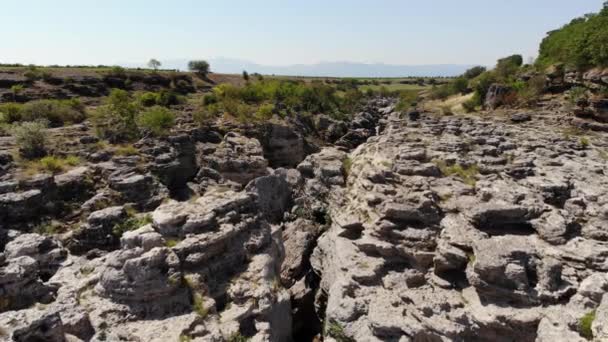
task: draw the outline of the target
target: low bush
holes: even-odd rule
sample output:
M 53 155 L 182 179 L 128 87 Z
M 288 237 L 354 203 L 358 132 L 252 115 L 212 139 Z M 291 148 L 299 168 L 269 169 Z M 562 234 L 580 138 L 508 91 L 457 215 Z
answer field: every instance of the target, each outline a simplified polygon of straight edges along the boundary
M 463 108 L 465 112 L 470 113 L 476 111 L 477 107 L 482 105 L 482 103 L 480 95 L 476 92 L 475 91 L 472 98 L 462 103 Z
M 86 116 L 85 106 L 78 99 L 72 99 L 70 100 L 39 100 L 28 102 L 21 107 L 20 114 L 22 121 L 48 120 L 50 127 L 59 127 L 68 124 L 79 123 L 85 120 Z
M 22 120 L 21 110 L 23 105 L 16 103 L 6 103 L 4 104 L 0 104 L 1 121 L 8 124 L 18 122 Z
M 158 105 L 168 107 L 168 106 L 177 105 L 181 103 L 182 101 L 179 95 L 172 91 L 168 90 L 163 90 L 158 94 L 157 103 Z
M 475 66 L 475 67 L 468 69 L 463 75 L 463 77 L 469 80 L 477 77 L 486 71 L 486 68 L 482 66 Z
M 274 111 L 275 107 L 273 104 L 267 103 L 266 104 L 262 104 L 257 110 L 255 115 L 258 120 L 268 120 L 272 118 Z
M 91 114 L 91 120 L 96 129 L 98 135 L 103 138 L 113 143 L 132 140 L 139 136 L 139 131 L 137 126 L 136 117 L 140 110 L 139 104 L 133 100 L 127 91 L 117 89 L 113 89 L 106 100 L 106 104 L 98 108 Z
M 498 79 L 504 82 L 508 82 L 512 80 L 512 79 L 516 74 L 523 63 L 523 57 L 520 55 L 513 55 L 498 60 L 495 70 L 496 75 Z
M 156 136 L 163 136 L 174 126 L 175 122 L 175 117 L 174 113 L 170 110 L 166 108 L 158 106 L 155 106 L 140 113 L 137 118 L 137 124 L 140 129 L 148 132 Z
M 298 113 L 324 113 L 341 119 L 353 113 L 360 107 L 363 94 L 357 90 L 350 90 L 342 94 L 338 93 L 335 87 L 318 82 L 307 83 L 303 82 L 279 80 L 263 80 L 255 82 L 249 82 L 245 86 L 239 87 L 227 84 L 221 84 L 213 89 L 213 93 L 204 97 L 202 107 L 202 112 L 208 112 L 214 115 L 227 115 L 244 122 L 257 120 L 260 116 L 258 110 L 261 106 L 269 104 L 280 104 L 281 108 L 279 112 L 282 116 Z M 263 108 L 261 114 L 268 113 L 267 108 Z
M 145 107 L 151 107 L 158 104 L 158 94 L 157 94 L 153 92 L 146 92 L 140 95 L 139 94 L 138 100 L 141 105 Z
M 399 92 L 399 98 L 398 102 L 396 106 L 396 109 L 400 111 L 404 111 L 416 105 L 419 97 L 420 91 L 416 90 L 404 90 Z
M 46 150 L 48 139 L 47 126 L 49 125 L 44 121 L 36 121 L 34 122 L 25 122 L 15 126 L 13 129 L 13 135 L 15 138 L 21 156 L 27 159 L 31 159 L 44 157 L 48 151 Z

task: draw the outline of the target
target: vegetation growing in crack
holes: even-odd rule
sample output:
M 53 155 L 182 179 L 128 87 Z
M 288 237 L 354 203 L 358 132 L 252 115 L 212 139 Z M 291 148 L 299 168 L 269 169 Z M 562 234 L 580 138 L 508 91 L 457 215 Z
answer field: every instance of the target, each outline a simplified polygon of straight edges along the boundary
M 448 165 L 445 161 L 441 160 L 434 160 L 435 163 L 441 172 L 445 176 L 451 176 L 453 175 L 459 178 L 466 184 L 471 186 L 475 186 L 476 182 L 476 177 L 479 173 L 479 167 L 475 164 L 468 165 L 464 166 L 459 164 Z
M 582 336 L 588 340 L 592 340 L 593 336 L 592 325 L 595 319 L 596 315 L 596 311 L 594 310 L 593 310 L 584 315 L 579 321 L 578 328 L 579 326 L 579 331 L 581 335 Z
M 128 218 L 124 221 L 115 225 L 112 230 L 112 232 L 115 236 L 120 237 L 126 232 L 135 230 L 148 224 L 152 223 L 152 219 L 151 215 L 147 214 L 142 216 L 137 214 L 133 209 L 127 209 L 127 214 Z
M 335 339 L 339 342 L 355 342 L 355 340 L 347 335 L 344 331 L 344 329 L 337 321 L 331 320 L 327 323 L 327 325 L 325 331 L 325 335 L 331 337 Z

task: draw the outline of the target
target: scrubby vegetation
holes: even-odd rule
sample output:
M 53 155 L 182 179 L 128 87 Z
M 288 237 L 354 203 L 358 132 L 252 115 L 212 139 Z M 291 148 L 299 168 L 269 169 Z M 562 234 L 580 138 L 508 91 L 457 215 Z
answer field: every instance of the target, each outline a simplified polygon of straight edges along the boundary
M 608 2 L 605 2 L 603 8 L 599 13 L 589 14 L 573 20 L 568 24 L 557 30 L 549 32 L 546 38 L 542 41 L 537 62 L 539 66 L 546 67 L 558 63 L 562 63 L 569 67 L 573 67 L 579 69 L 586 69 L 597 66 L 604 67 L 608 66 Z
M 0 104 L 0 122 L 11 123 L 30 121 L 46 120 L 51 127 L 57 127 L 69 124 L 80 123 L 86 119 L 86 113 L 85 106 L 77 99 L 69 100 L 38 100 L 29 102 L 24 104 L 12 103 Z
M 55 156 L 47 156 L 40 159 L 26 162 L 23 166 L 26 174 L 35 174 L 48 172 L 54 174 L 62 172 L 71 167 L 79 165 L 82 161 L 76 156 L 59 157 Z
M 15 126 L 13 129 L 13 133 L 21 156 L 27 159 L 33 159 L 43 157 L 46 155 L 47 151 L 46 149 L 48 140 L 47 127 L 47 123 L 44 121 L 37 121 L 33 122 L 25 122 Z
M 138 126 L 143 130 L 152 134 L 156 136 L 161 136 L 168 132 L 170 128 L 174 127 L 175 121 L 175 117 L 174 113 L 170 110 L 166 108 L 158 106 L 156 106 L 149 109 L 143 111 L 138 115 L 137 122 Z
M 91 119 L 96 129 L 99 136 L 113 143 L 133 140 L 147 133 L 155 135 L 164 135 L 174 124 L 175 117 L 171 110 L 158 106 L 147 109 L 142 105 L 141 99 L 134 99 L 127 91 L 114 89 L 106 100 L 106 104 L 100 107 L 91 115 Z
M 360 107 L 364 94 L 356 89 L 350 89 L 344 92 L 339 92 L 336 87 L 318 82 L 307 83 L 302 81 L 272 80 L 263 80 L 255 82 L 249 82 L 244 87 L 239 87 L 228 84 L 222 84 L 214 88 L 212 93 L 204 97 L 198 118 L 210 118 L 224 115 L 235 118 L 243 123 L 257 120 L 268 119 L 276 114 L 280 117 L 284 117 L 298 113 L 309 113 L 313 114 L 324 113 L 337 118 L 345 118 L 354 112 Z

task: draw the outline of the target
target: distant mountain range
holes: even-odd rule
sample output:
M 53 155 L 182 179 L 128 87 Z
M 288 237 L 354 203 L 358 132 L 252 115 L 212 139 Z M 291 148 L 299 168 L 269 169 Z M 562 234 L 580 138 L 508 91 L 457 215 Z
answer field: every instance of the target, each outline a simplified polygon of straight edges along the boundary
M 458 76 L 473 65 L 446 64 L 424 65 L 395 65 L 379 63 L 329 62 L 322 62 L 314 64 L 298 64 L 283 66 L 262 65 L 250 61 L 226 58 L 209 58 L 212 72 L 225 73 L 240 73 L 244 70 L 250 73 L 259 73 L 269 75 L 304 76 L 337 77 L 401 77 L 412 76 L 417 77 L 427 76 L 431 77 L 444 76 Z M 172 69 L 187 70 L 188 59 L 175 59 L 173 60 L 161 60 L 163 69 Z M 144 67 L 145 64 L 122 63 L 120 64 L 129 67 Z

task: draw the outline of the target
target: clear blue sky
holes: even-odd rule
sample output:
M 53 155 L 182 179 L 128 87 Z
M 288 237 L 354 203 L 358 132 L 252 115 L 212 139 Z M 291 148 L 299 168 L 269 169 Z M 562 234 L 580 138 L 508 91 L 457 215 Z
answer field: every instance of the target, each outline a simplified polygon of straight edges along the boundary
M 329 61 L 379 62 L 398 64 L 492 64 L 499 57 L 513 53 L 534 56 L 545 33 L 566 23 L 576 16 L 599 11 L 604 0 L 411 0 L 258 0 L 178 0 L 166 1 L 144 0 L 14 0 L 3 1 L 0 16 L 2 39 L 0 46 L 0 62 L 15 62 L 45 64 L 113 64 L 119 62 L 143 62 L 153 57 L 161 59 L 229 57 L 248 60 L 263 64 L 280 65 Z

